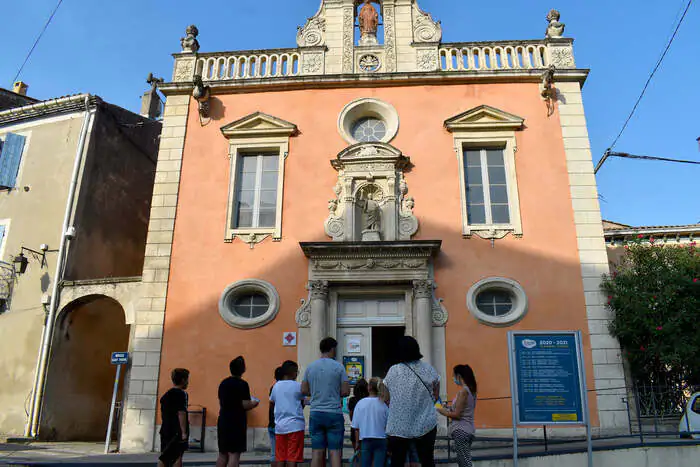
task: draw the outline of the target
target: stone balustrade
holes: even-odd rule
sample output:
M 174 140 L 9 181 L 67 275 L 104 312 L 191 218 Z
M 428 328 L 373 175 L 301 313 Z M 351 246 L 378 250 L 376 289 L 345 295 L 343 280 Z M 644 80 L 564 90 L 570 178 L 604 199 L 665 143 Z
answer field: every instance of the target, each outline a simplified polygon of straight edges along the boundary
M 547 68 L 551 61 L 548 52 L 548 45 L 543 41 L 508 41 L 506 42 L 477 42 L 442 44 L 438 49 L 440 67 L 441 71 L 473 71 L 496 70 L 513 70 L 539 68 Z
M 301 54 L 299 49 L 274 49 L 272 50 L 233 52 L 224 54 L 219 53 L 201 54 L 197 55 L 197 73 L 201 74 L 204 81 L 214 81 L 297 76 L 301 72 Z
M 404 61 L 397 71 L 412 73 L 445 73 L 466 72 L 473 73 L 501 71 L 529 72 L 529 70 L 541 70 L 553 65 L 558 69 L 574 69 L 573 40 L 565 38 L 551 38 L 540 40 L 446 43 L 421 46 L 413 56 L 415 63 Z M 195 74 L 201 74 L 203 82 L 240 81 L 260 79 L 332 74 L 327 72 L 326 63 L 328 52 L 325 47 L 301 47 L 295 48 L 217 53 L 181 53 L 175 55 L 176 61 L 173 76 L 173 82 L 192 82 Z M 362 60 L 356 60 L 354 73 L 363 75 L 386 74 L 385 67 L 366 68 L 362 66 Z M 375 51 L 361 51 L 365 55 L 372 52 L 379 61 L 387 60 L 383 49 L 380 45 Z

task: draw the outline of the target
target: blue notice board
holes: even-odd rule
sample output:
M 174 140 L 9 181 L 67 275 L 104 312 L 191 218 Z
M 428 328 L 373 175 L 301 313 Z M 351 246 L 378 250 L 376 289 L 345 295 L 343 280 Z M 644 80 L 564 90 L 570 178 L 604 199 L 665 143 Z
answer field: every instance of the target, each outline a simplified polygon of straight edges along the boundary
M 579 336 L 578 332 L 555 332 L 541 333 L 514 332 L 509 334 L 511 353 L 511 376 L 514 380 L 513 387 L 516 399 L 517 423 L 541 425 L 558 424 L 585 424 L 584 389 Z
M 111 357 L 111 364 L 115 365 L 128 364 L 129 355 L 128 352 L 112 352 Z

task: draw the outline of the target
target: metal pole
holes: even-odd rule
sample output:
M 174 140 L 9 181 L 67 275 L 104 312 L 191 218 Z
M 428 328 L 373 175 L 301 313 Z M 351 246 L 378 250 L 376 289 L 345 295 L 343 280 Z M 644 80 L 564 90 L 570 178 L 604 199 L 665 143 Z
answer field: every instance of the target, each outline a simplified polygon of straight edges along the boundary
M 111 440 L 112 428 L 114 419 L 114 415 L 120 377 L 120 374 L 122 365 L 120 363 L 117 367 L 110 410 L 109 423 L 108 421 L 107 433 L 105 443 L 105 454 L 109 454 L 109 448 Z
M 579 375 L 582 393 L 583 412 L 585 419 L 587 443 L 588 467 L 593 467 L 593 454 L 590 412 L 588 401 L 588 393 L 584 359 L 582 343 L 582 335 L 581 331 L 577 331 L 575 335 L 575 339 L 577 343 L 577 347 L 579 370 Z
M 518 444 L 517 421 L 517 417 L 516 412 L 517 408 L 517 404 L 516 400 L 517 396 L 517 391 L 515 379 L 516 378 L 515 355 L 515 351 L 513 343 L 514 339 L 514 336 L 512 332 L 508 332 L 508 344 L 509 352 L 510 374 L 511 400 L 513 435 L 513 467 L 518 467 Z
M 547 426 L 545 425 L 543 425 L 544 439 L 544 446 L 545 452 L 548 452 L 548 447 L 547 430 Z
M 639 398 L 639 393 L 636 381 L 634 382 L 633 387 L 635 395 L 635 405 L 637 413 L 637 418 L 640 436 L 640 444 L 644 446 L 643 426 L 641 418 L 641 406 Z

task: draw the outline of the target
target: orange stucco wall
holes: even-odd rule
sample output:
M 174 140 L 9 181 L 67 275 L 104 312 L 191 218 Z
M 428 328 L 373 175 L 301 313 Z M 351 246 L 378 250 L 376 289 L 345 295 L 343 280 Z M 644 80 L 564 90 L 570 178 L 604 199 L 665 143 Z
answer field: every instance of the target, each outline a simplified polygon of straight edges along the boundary
M 264 400 L 270 385 L 274 368 L 286 359 L 296 359 L 296 348 L 282 347 L 282 332 L 296 330 L 294 314 L 302 298 L 306 298 L 307 261 L 299 247 L 299 241 L 329 241 L 322 229 L 337 174 L 328 162 L 347 146 L 336 129 L 337 118 L 344 105 L 356 98 L 373 97 L 393 104 L 400 115 L 400 130 L 392 144 L 410 157 L 415 167 L 406 175 L 411 195 L 415 197 L 420 229 L 415 239 L 439 239 L 444 242 L 435 269 L 437 292 L 450 314 L 446 332 L 448 370 L 459 362 L 473 365 L 480 385 L 480 398 L 496 398 L 509 396 L 506 331 L 511 330 L 583 330 L 589 388 L 593 382 L 584 299 L 561 128 L 557 114 L 549 117 L 536 84 L 473 84 L 336 89 L 314 89 L 259 93 L 216 95 L 212 103 L 213 121 L 202 127 L 195 105 L 191 106 L 183 159 L 166 312 L 159 393 L 169 388 L 169 372 L 174 366 L 191 369 L 190 403 L 203 405 L 214 415 L 218 412 L 217 385 L 228 373 L 228 361 L 238 355 L 245 355 L 249 369 L 245 376 L 253 393 Z M 520 240 L 510 237 L 494 242 L 462 238 L 458 162 L 453 149 L 453 136 L 444 129 L 443 120 L 484 103 L 525 118 L 526 128 L 518 132 L 516 162 L 524 235 Z M 273 242 L 268 238 L 253 249 L 239 241 L 224 243 L 230 167 L 227 139 L 221 135 L 220 127 L 258 110 L 297 124 L 301 134 L 292 138 L 285 169 L 282 242 Z M 229 327 L 218 315 L 217 302 L 226 285 L 245 278 L 259 278 L 274 284 L 282 300 L 278 317 L 265 327 L 244 331 Z M 470 286 L 486 276 L 510 277 L 521 283 L 529 297 L 529 312 L 521 322 L 509 328 L 495 328 L 479 324 L 466 309 L 466 294 Z M 485 400 L 478 405 L 477 427 L 509 427 L 511 420 L 509 400 Z M 266 426 L 268 413 L 263 406 L 250 415 L 249 426 Z M 596 413 L 595 397 L 590 396 L 591 412 Z M 450 381 L 449 394 L 455 390 Z

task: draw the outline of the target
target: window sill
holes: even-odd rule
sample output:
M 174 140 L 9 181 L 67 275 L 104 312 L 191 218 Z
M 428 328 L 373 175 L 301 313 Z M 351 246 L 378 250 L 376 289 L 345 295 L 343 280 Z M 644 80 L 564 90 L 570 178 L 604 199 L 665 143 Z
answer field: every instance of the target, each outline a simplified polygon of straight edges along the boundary
M 281 241 L 281 236 L 274 227 L 272 228 L 262 228 L 240 229 L 230 230 L 228 231 L 224 240 L 227 243 L 232 243 L 235 238 L 238 238 L 245 243 L 249 244 L 252 249 L 255 244 L 262 242 L 267 237 L 272 236 L 274 241 Z
M 497 239 L 502 239 L 510 233 L 512 233 L 515 238 L 522 238 L 522 231 L 513 225 L 507 224 L 497 224 L 495 225 L 470 225 L 464 226 L 463 238 L 468 239 L 475 235 L 481 238 L 490 240 Z

